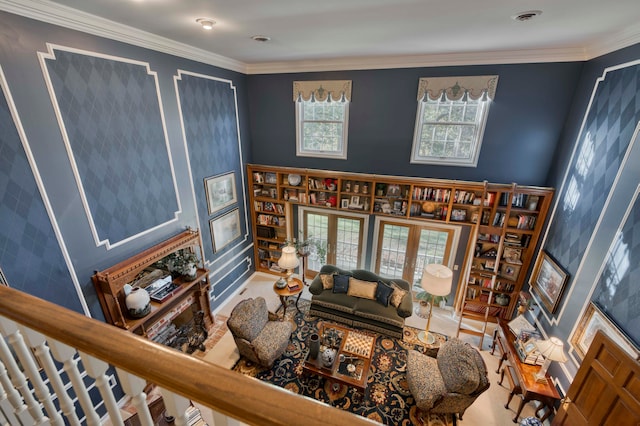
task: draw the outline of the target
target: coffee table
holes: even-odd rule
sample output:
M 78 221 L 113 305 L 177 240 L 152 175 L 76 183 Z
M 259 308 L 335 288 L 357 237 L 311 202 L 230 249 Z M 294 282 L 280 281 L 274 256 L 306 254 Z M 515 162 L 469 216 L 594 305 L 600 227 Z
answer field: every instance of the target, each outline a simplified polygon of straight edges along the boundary
M 311 358 L 307 352 L 303 366 L 303 373 L 309 373 L 321 376 L 337 383 L 355 387 L 364 393 L 366 389 L 368 376 L 374 351 L 376 336 L 372 334 L 357 331 L 340 325 L 324 322 L 318 324 L 318 332 L 319 336 L 332 335 L 337 336 L 336 340 L 337 352 L 334 362 L 330 367 L 324 367 L 320 355 L 315 359 Z M 351 364 L 355 369 L 347 367 Z M 320 354 L 323 349 L 321 345 Z M 344 357 L 342 361 L 340 354 Z

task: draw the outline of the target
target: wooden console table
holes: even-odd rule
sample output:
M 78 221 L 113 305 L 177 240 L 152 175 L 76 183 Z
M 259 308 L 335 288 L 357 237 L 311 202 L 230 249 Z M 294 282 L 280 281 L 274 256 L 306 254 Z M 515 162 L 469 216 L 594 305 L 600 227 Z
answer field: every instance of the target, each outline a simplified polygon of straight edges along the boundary
M 210 283 L 208 269 L 199 267 L 195 279 L 187 279 L 183 277 L 174 278 L 173 282 L 179 286 L 173 296 L 161 303 L 151 301 L 151 312 L 142 318 L 132 318 L 128 313 L 125 303 L 124 285 L 135 281 L 141 272 L 153 264 L 161 260 L 170 254 L 182 249 L 198 251 L 202 260 L 202 249 L 199 231 L 189 229 L 102 271 L 97 271 L 92 278 L 97 294 L 107 322 L 140 335 L 147 337 L 174 322 L 178 325 L 182 325 L 193 319 L 193 314 L 202 310 L 204 314 L 203 320 L 204 326 L 207 330 L 212 326 L 214 321 L 211 313 L 209 297 Z
M 516 424 L 524 405 L 530 401 L 539 401 L 543 406 L 536 410 L 536 414 L 545 406 L 548 410 L 541 419 L 543 421 L 553 412 L 555 403 L 560 400 L 560 396 L 549 375 L 547 373 L 547 382 L 543 383 L 537 382 L 535 376 L 541 368 L 539 365 L 531 365 L 522 363 L 516 351 L 515 344 L 516 337 L 511 331 L 506 320 L 498 318 L 498 326 L 494 343 L 494 349 L 497 344 L 503 352 L 503 359 L 508 360 L 509 364 L 504 366 L 502 372 L 502 379 L 505 373 L 509 375 L 510 382 L 512 382 L 512 389 L 505 407 L 507 409 L 509 403 L 515 394 L 521 394 L 522 398 L 519 405 L 515 416 L 512 421 Z

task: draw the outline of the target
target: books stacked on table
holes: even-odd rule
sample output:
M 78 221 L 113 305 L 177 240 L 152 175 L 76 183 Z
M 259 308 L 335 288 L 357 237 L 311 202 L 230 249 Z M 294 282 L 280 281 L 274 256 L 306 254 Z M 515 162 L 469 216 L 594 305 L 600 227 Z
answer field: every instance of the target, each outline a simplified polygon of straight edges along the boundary
M 299 282 L 293 280 L 288 282 L 287 286 L 290 291 L 296 291 L 300 289 L 301 287 Z

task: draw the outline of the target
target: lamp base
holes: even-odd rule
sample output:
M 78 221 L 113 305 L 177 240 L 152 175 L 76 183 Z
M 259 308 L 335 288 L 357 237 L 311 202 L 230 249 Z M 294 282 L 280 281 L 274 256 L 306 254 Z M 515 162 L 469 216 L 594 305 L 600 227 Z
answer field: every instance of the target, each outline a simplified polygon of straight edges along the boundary
M 419 340 L 423 343 L 429 344 L 430 345 L 435 343 L 435 337 L 431 334 L 424 331 L 420 331 L 417 336 Z

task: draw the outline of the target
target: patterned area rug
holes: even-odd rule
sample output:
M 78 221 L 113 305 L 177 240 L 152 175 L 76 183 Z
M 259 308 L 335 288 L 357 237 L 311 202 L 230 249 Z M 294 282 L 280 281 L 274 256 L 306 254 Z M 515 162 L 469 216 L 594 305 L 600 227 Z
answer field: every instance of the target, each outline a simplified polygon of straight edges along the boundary
M 274 365 L 272 369 L 262 367 L 242 358 L 234 365 L 233 370 L 259 379 L 328 404 L 388 425 L 445 426 L 452 426 L 456 424 L 456 416 L 437 414 L 427 415 L 417 408 L 407 385 L 405 373 L 408 350 L 415 349 L 424 353 L 434 353 L 432 348 L 426 348 L 417 338 L 417 334 L 420 330 L 405 326 L 403 340 L 377 334 L 367 388 L 364 395 L 354 388 L 343 385 L 333 386 L 331 381 L 315 375 L 302 375 L 302 365 L 306 351 L 306 342 L 309 335 L 317 330 L 318 322 L 326 320 L 308 315 L 309 301 L 300 300 L 300 314 L 293 306 L 287 309 L 287 320 L 294 324 L 294 332 L 290 343 L 285 353 Z M 446 336 L 435 334 L 439 342 L 446 341 Z

